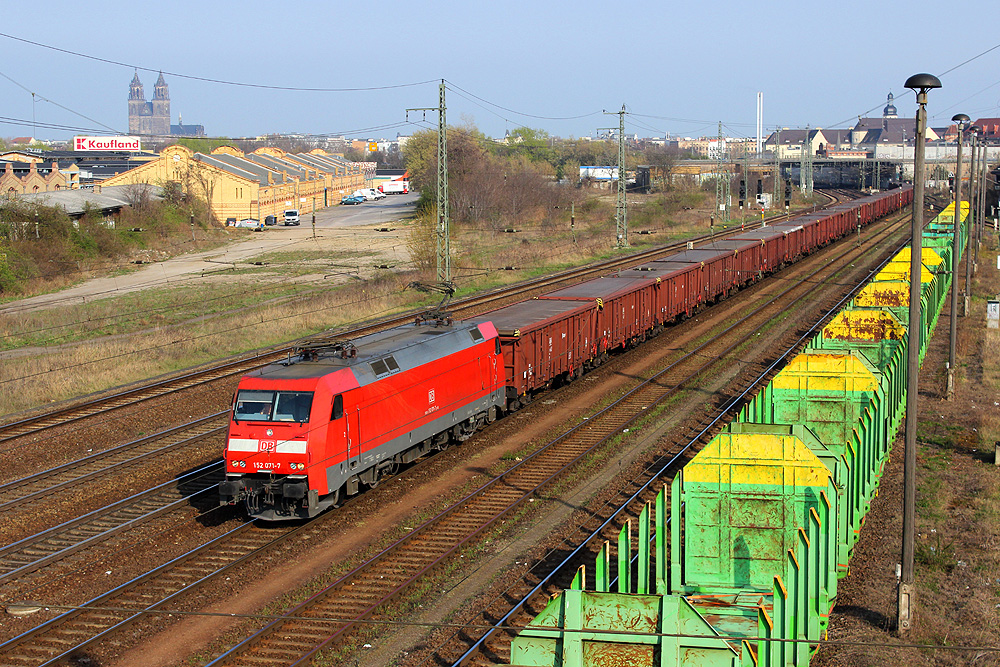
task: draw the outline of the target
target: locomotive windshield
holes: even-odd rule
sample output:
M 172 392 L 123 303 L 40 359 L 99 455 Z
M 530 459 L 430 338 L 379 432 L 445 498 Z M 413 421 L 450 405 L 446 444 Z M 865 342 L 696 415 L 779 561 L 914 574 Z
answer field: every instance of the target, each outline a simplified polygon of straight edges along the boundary
M 305 423 L 309 421 L 309 414 L 313 396 L 312 392 L 277 391 L 259 390 L 242 390 L 238 392 L 233 418 L 236 421 L 268 421 Z

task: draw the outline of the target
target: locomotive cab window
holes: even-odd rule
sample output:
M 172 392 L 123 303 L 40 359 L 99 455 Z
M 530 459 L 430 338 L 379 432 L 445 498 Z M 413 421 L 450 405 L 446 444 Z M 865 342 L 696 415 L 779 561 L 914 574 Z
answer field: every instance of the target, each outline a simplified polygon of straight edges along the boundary
M 281 421 L 305 423 L 309 421 L 309 415 L 313 396 L 312 392 L 277 391 L 255 390 L 240 390 L 237 395 L 233 417 L 234 421 Z
M 343 396 L 339 394 L 334 398 L 332 407 L 331 416 L 331 421 L 339 419 L 343 416 L 344 412 L 343 407 Z

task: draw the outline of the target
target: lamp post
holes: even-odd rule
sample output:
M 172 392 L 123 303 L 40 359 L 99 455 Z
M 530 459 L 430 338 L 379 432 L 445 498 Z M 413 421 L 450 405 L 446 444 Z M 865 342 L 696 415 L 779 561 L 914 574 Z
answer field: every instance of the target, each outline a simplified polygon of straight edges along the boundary
M 972 225 L 976 223 L 978 217 L 974 203 L 978 194 L 977 184 L 979 171 L 977 159 L 981 129 L 977 126 L 972 126 L 969 131 L 972 136 L 972 148 L 970 178 L 970 190 L 969 199 L 970 211 L 969 220 L 970 224 L 967 230 L 966 261 L 965 290 L 963 296 L 963 316 L 968 315 L 971 298 L 972 238 Z
M 916 437 L 919 357 L 921 317 L 921 269 L 924 192 L 924 161 L 927 91 L 942 87 L 939 79 L 931 74 L 921 73 L 909 77 L 903 85 L 915 92 L 917 104 L 914 170 L 914 194 L 911 229 L 911 249 L 907 360 L 908 369 L 905 426 L 903 524 L 902 559 L 898 592 L 897 632 L 901 635 L 907 634 L 912 626 L 914 602 L 915 498 Z
M 951 120 L 957 124 L 958 130 L 958 142 L 954 200 L 955 211 L 953 219 L 953 233 L 951 279 L 952 284 L 950 305 L 951 311 L 949 326 L 949 356 L 947 372 L 946 396 L 948 400 L 953 399 L 954 391 L 954 372 L 956 361 L 956 349 L 958 298 L 958 276 L 960 245 L 960 231 L 962 216 L 962 196 L 961 192 L 962 182 L 962 156 L 963 134 L 970 120 L 969 116 L 962 114 L 956 114 Z
M 989 177 L 988 162 L 988 142 L 984 131 L 982 138 L 981 150 L 980 193 L 979 215 L 976 219 L 976 228 L 977 232 L 976 239 L 976 251 L 974 257 L 973 273 L 975 274 L 978 269 L 978 260 L 986 218 L 986 207 L 987 181 Z

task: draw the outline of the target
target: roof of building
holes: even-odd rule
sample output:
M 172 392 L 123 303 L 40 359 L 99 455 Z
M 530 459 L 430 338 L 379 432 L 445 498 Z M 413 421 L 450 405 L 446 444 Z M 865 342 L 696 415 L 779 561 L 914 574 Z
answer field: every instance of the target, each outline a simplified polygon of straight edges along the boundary
M 16 199 L 62 208 L 71 216 L 78 216 L 83 214 L 87 208 L 96 209 L 104 212 L 117 210 L 132 203 L 136 186 L 129 186 L 111 186 L 103 188 L 99 194 L 89 190 L 75 190 L 65 189 L 56 191 L 33 193 L 18 195 Z M 162 198 L 162 189 L 157 186 L 149 185 L 149 192 L 153 197 Z
M 993 137 L 1000 136 L 1000 118 L 979 118 L 970 125 L 980 127 L 984 132 L 986 137 Z
M 827 142 L 833 144 L 849 144 L 851 141 L 851 129 L 821 129 L 822 133 Z
M 305 178 L 305 168 L 302 166 L 291 161 L 269 155 L 256 153 L 249 153 L 246 158 L 260 165 L 279 172 L 283 171 L 288 173 L 289 177 L 294 177 Z
M 260 182 L 260 178 L 253 172 L 248 170 L 245 161 L 236 164 L 232 164 L 219 158 L 224 157 L 233 157 L 222 155 L 208 155 L 201 153 L 195 153 L 193 159 L 202 163 L 213 166 L 239 178 Z M 264 185 L 267 182 L 265 176 Z
M 211 157 L 221 162 L 223 162 L 235 168 L 254 174 L 261 185 L 267 185 L 269 173 L 273 182 L 279 184 L 284 182 L 283 176 L 281 172 L 276 172 L 248 159 L 223 153 L 214 153 Z

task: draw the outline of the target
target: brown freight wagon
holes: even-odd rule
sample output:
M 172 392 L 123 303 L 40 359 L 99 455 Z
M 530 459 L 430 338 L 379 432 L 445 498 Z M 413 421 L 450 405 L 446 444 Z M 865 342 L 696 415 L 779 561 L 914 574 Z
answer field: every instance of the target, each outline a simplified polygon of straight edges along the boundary
M 621 271 L 620 275 L 624 278 L 652 278 L 658 283 L 654 292 L 656 297 L 654 308 L 658 325 L 667 325 L 693 315 L 698 305 L 697 296 L 704 292 L 704 270 L 699 263 L 659 261 L 652 261 L 635 268 Z
M 469 320 L 474 323 L 491 322 L 497 329 L 505 366 L 508 409 L 515 410 L 529 401 L 533 392 L 546 388 L 558 381 L 568 381 L 580 376 L 585 368 L 596 357 L 595 332 L 598 316 L 597 304 L 592 300 L 562 300 L 532 299 L 499 309 Z
M 615 275 L 590 280 L 540 296 L 539 300 L 590 300 L 598 306 L 597 351 L 602 354 L 610 350 L 638 342 L 646 337 L 657 324 L 656 309 L 656 280 L 649 278 L 624 278 Z

